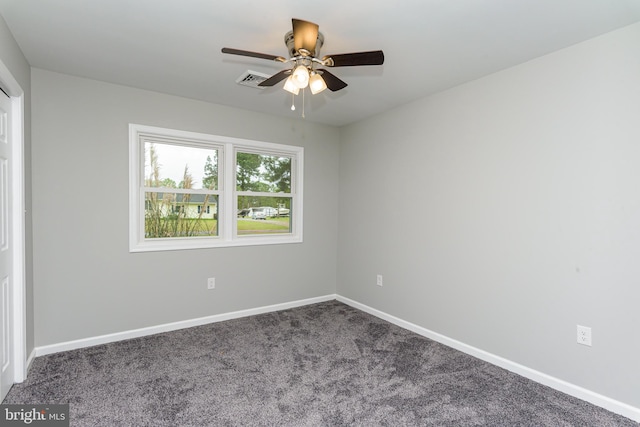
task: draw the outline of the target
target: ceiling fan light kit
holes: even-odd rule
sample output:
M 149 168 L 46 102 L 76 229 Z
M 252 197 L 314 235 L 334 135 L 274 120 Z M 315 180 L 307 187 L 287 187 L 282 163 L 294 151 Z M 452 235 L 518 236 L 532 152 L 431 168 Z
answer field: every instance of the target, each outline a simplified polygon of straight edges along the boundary
M 307 87 L 309 83 L 309 69 L 304 65 L 298 65 L 294 70 L 291 77 L 294 83 L 298 88 L 303 89 Z
M 309 82 L 309 86 L 310 90 L 313 95 L 317 94 L 323 91 L 327 88 L 327 86 L 324 80 L 318 73 L 314 72 L 313 73 L 310 77 Z
M 222 53 L 259 58 L 285 63 L 292 63 L 291 67 L 277 73 L 258 84 L 259 87 L 271 87 L 285 79 L 283 89 L 295 95 L 308 87 L 313 95 L 320 93 L 326 89 L 337 91 L 346 87 L 347 83 L 343 81 L 325 69 L 315 67 L 319 65 L 326 67 L 358 66 L 367 65 L 381 65 L 385 62 L 382 50 L 332 55 L 326 55 L 319 59 L 320 51 L 324 43 L 324 35 L 318 31 L 320 27 L 315 23 L 293 18 L 292 22 L 293 30 L 286 33 L 284 39 L 289 55 L 289 59 L 279 56 L 230 48 L 223 48 Z
M 291 76 L 286 79 L 283 89 L 293 94 L 294 95 L 298 95 L 300 89 L 294 82 L 292 76 Z

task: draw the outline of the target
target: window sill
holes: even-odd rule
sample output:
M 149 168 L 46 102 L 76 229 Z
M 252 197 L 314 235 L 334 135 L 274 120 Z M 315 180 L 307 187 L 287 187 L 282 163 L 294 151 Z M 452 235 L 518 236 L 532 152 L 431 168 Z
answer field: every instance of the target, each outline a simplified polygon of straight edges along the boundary
M 239 236 L 232 240 L 225 240 L 221 238 L 200 238 L 178 239 L 174 238 L 162 239 L 145 240 L 141 242 L 132 242 L 130 246 L 129 252 L 133 253 L 142 252 L 169 251 L 180 250 L 205 249 L 231 247 L 254 246 L 283 244 L 302 243 L 304 239 L 300 236 L 285 235 L 279 236 L 270 236 L 261 235 L 257 236 Z

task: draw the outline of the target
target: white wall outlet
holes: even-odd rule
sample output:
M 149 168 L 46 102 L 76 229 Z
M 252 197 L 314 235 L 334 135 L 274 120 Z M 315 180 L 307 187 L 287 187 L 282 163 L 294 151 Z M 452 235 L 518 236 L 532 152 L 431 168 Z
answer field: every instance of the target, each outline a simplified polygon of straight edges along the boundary
M 383 287 L 383 276 L 380 274 L 377 275 L 377 280 L 376 282 L 377 286 Z
M 592 338 L 591 329 L 592 328 L 579 325 L 577 325 L 577 342 L 580 344 L 588 346 L 592 346 Z
M 207 283 L 207 289 L 215 289 L 215 278 L 211 277 L 213 278 L 208 278 Z

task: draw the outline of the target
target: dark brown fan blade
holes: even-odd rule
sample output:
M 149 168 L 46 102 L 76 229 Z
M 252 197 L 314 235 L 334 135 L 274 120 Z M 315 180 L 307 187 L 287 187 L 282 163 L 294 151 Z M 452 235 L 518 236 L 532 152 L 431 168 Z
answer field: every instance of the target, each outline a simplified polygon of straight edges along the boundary
M 327 88 L 334 92 L 342 89 L 347 87 L 347 83 L 343 81 L 328 71 L 323 69 L 316 70 L 321 72 L 321 76 L 325 82 L 327 86 Z
M 332 55 L 327 55 L 322 58 L 323 64 L 326 66 L 340 67 L 345 66 L 378 65 L 382 65 L 384 62 L 384 56 L 383 51 L 379 50 L 377 51 L 372 51 L 352 53 Z
M 230 48 L 222 48 L 222 53 L 245 56 L 277 61 L 285 63 L 286 59 L 282 57 L 273 55 L 254 52 L 236 49 Z
M 286 69 L 277 73 L 269 78 L 258 84 L 258 86 L 264 87 L 268 87 L 273 86 L 279 82 L 285 79 L 291 73 L 291 69 Z
M 315 56 L 315 50 L 317 42 L 319 26 L 314 23 L 293 18 L 292 20 L 294 41 L 295 51 L 298 52 L 302 49 L 308 51 L 311 56 Z

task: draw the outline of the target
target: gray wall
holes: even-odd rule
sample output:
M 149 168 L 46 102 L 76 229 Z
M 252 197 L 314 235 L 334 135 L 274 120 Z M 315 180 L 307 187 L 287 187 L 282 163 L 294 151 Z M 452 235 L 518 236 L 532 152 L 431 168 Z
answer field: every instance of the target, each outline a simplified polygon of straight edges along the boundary
M 640 54 L 640 24 L 636 24 L 341 129 L 338 293 L 344 296 L 462 342 L 640 408 L 640 371 L 638 367 L 640 311 Z M 592 327 L 593 348 L 576 344 L 576 324 Z M 375 286 L 377 273 L 385 275 L 383 288 Z
M 299 119 L 291 120 L 44 71 L 32 69 L 33 108 L 33 159 L 35 323 L 36 346 L 40 346 L 239 310 L 292 301 L 335 293 L 337 266 L 337 222 L 339 131 L 335 128 L 311 124 Z M 148 125 L 301 146 L 305 147 L 304 243 L 296 244 L 142 253 L 128 253 L 128 126 L 130 122 Z M 206 278 L 216 276 L 216 290 L 206 290 Z
M 328 294 L 336 291 L 342 295 L 505 358 L 640 408 L 637 334 L 640 267 L 636 257 L 640 248 L 640 124 L 640 79 L 640 24 L 635 25 L 442 93 L 341 130 L 82 79 L 33 69 L 33 267 L 30 255 L 31 232 L 28 228 L 28 299 L 33 275 L 35 310 L 28 306 L 28 332 L 35 315 L 35 345 L 39 346 L 159 324 Z M 129 254 L 127 238 L 127 126 L 129 122 L 305 146 L 305 240 L 304 244 Z M 28 92 L 30 79 L 28 66 L 0 20 L 0 57 Z M 594 345 L 590 348 L 575 344 L 576 324 L 593 327 Z M 217 277 L 217 290 L 205 291 L 208 276 Z M 385 287 L 375 286 L 375 274 L 384 274 Z M 33 334 L 29 332 L 29 350 L 34 346 Z
M 24 175 L 25 197 L 25 264 L 26 274 L 25 278 L 26 304 L 26 357 L 30 354 L 34 347 L 34 321 L 32 261 L 32 240 L 31 187 L 31 70 L 29 65 L 10 32 L 3 18 L 0 15 L 0 60 L 19 84 L 24 93 Z M 14 96 L 18 93 L 9 93 Z

